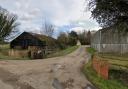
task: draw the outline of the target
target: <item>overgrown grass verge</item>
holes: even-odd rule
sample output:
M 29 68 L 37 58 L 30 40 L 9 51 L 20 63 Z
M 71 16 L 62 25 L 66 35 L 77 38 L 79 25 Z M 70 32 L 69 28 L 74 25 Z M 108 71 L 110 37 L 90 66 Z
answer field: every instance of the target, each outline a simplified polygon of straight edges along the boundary
M 71 46 L 73 47 L 69 47 L 64 50 L 61 50 L 51 54 L 47 55 L 47 58 L 55 57 L 64 56 L 71 53 L 76 50 L 79 46 Z
M 14 57 L 8 56 L 9 46 L 9 44 L 4 44 L 0 45 L 0 60 L 30 60 L 30 58 L 26 57 Z
M 98 75 L 97 74 L 95 71 L 95 69 L 94 71 L 92 67 L 91 66 L 91 60 L 89 63 L 84 66 L 83 71 L 83 72 L 90 81 L 99 89 L 128 89 L 128 87 L 126 86 L 121 82 L 117 80 L 105 80 Z
M 109 54 L 99 54 L 98 56 L 103 60 L 104 60 L 108 61 L 111 65 L 109 71 L 109 75 L 110 79 L 114 79 L 122 82 L 126 85 L 128 86 L 128 59 L 127 55 L 123 55 L 125 54 L 121 55 Z
M 30 60 L 30 58 L 26 57 L 21 57 L 23 58 L 19 57 L 13 57 L 5 55 L 4 56 L 1 52 L 0 54 L 0 60 Z
M 118 79 L 112 78 L 111 79 L 107 80 L 104 79 L 100 77 L 92 67 L 92 60 L 91 60 L 86 64 L 85 65 L 82 71 L 83 71 L 83 72 L 86 76 L 88 79 L 89 80 L 93 83 L 91 84 L 93 84 L 99 89 L 128 89 L 128 86 Z M 87 48 L 86 51 L 91 54 L 94 55 L 95 54 L 96 56 L 95 52 L 97 52 L 92 48 Z M 110 77 L 112 77 L 117 74 L 116 73 L 116 71 L 114 75 L 113 73 L 113 76 Z
M 9 46 L 9 44 L 2 44 L 4 45 L 0 45 L 0 60 L 30 60 L 30 58 L 26 57 L 12 57 L 8 56 Z M 66 48 L 68 49 L 58 51 L 54 53 L 47 55 L 47 58 L 55 57 L 67 55 L 67 54 L 71 53 L 76 50 L 79 46 L 73 46 L 71 47 Z
M 93 54 L 97 51 L 96 50 L 90 47 L 87 47 L 86 50 L 87 52 L 93 55 L 95 55 Z
M 124 55 L 120 55 L 108 54 L 99 54 L 97 55 L 103 59 L 101 60 L 105 60 L 109 62 L 110 64 L 119 66 L 123 68 L 124 67 L 128 68 L 128 57 L 126 55 L 122 56 Z M 119 68 L 118 66 L 117 68 Z

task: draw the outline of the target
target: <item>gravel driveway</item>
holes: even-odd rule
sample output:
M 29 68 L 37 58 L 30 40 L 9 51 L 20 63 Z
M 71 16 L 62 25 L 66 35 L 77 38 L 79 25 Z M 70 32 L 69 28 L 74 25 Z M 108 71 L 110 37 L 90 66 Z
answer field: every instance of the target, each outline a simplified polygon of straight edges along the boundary
M 81 68 L 84 63 L 88 60 L 88 56 L 85 51 L 85 47 L 84 46 L 79 48 L 76 51 L 68 55 L 59 57 L 51 58 L 47 59 L 31 60 L 16 60 L 0 61 L 0 89 L 90 89 L 92 88 L 87 88 L 88 85 L 90 85 L 90 83 L 86 78 L 81 72 Z

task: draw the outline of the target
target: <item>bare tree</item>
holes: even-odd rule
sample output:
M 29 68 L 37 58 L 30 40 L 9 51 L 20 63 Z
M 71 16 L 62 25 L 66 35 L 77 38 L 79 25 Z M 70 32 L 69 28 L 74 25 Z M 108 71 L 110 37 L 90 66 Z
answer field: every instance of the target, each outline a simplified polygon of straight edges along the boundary
M 43 27 L 43 32 L 42 30 L 43 34 L 44 34 L 50 37 L 52 37 L 54 33 L 54 25 L 52 25 L 52 24 L 45 21 Z

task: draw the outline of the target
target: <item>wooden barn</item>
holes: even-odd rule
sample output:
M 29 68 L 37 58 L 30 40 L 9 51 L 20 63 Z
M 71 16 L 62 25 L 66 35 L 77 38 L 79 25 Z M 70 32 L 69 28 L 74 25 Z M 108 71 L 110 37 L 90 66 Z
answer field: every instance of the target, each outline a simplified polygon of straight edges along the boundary
M 46 42 L 42 39 L 40 38 L 45 36 L 42 35 L 33 33 L 25 32 L 23 32 L 22 34 L 13 40 L 12 40 L 10 44 L 10 48 L 16 49 L 20 48 L 18 49 L 27 49 L 32 46 L 35 46 L 40 48 L 44 48 L 46 46 Z
M 33 33 L 27 32 L 23 32 L 23 33 L 10 42 L 11 53 L 10 51 L 9 54 L 12 55 L 19 54 L 17 53 L 18 51 L 20 56 L 21 52 L 20 54 L 21 51 L 26 52 L 22 54 L 24 55 L 28 54 L 26 55 L 28 56 L 35 59 L 43 58 L 47 53 L 48 49 L 51 49 L 56 48 L 56 42 L 55 44 L 56 40 L 55 39 L 44 35 Z

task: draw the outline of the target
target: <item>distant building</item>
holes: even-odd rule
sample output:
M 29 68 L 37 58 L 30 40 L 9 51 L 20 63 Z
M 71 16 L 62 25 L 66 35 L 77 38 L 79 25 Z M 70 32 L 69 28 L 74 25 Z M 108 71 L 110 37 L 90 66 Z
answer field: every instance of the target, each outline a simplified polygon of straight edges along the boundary
M 81 44 L 79 40 L 77 42 L 77 46 L 80 46 Z
M 95 48 L 98 52 L 107 53 L 119 53 L 123 54 L 124 53 L 128 53 L 128 33 L 123 32 L 119 32 L 116 28 L 112 27 L 108 27 L 110 28 L 101 29 L 94 34 L 91 40 L 91 47 Z

